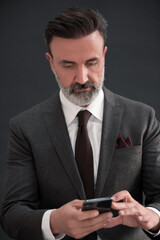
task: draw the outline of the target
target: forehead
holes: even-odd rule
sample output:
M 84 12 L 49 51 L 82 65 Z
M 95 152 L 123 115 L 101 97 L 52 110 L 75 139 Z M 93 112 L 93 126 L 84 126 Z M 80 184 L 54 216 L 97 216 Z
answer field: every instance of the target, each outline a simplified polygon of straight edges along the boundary
M 98 31 L 96 31 L 84 37 L 77 39 L 69 39 L 58 37 L 53 37 L 53 38 L 50 44 L 50 49 L 55 60 L 60 60 L 65 59 L 75 61 L 82 60 L 86 60 L 93 57 L 98 57 L 102 56 L 104 46 L 104 42 L 103 38 Z

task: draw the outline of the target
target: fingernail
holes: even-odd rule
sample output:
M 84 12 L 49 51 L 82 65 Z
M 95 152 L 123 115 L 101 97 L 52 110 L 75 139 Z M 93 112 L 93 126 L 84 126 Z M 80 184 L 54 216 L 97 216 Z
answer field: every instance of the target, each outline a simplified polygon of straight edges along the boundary
M 114 197 L 111 198 L 113 199 L 111 200 L 116 201 L 116 198 Z
M 142 216 L 141 216 L 138 217 L 141 222 L 143 218 Z
M 120 212 L 121 215 L 124 215 L 124 211 L 122 209 Z
M 97 210 L 95 213 L 94 211 L 94 216 L 98 216 L 99 214 L 99 212 Z

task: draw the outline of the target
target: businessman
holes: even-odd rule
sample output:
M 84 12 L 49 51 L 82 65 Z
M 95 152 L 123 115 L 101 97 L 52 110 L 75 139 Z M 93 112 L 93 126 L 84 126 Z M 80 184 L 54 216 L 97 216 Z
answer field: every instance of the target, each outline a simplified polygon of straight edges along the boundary
M 109 240 L 160 239 L 159 231 L 160 227 L 160 125 L 156 119 L 154 110 L 147 105 L 124 98 L 111 92 L 103 86 L 104 76 L 105 55 L 107 51 L 106 42 L 106 21 L 100 14 L 90 9 L 71 8 L 61 13 L 53 20 L 49 22 L 45 31 L 45 36 L 48 49 L 46 56 L 60 88 L 51 98 L 39 104 L 11 119 L 10 124 L 10 134 L 8 152 L 6 189 L 1 214 L 1 225 L 11 238 L 19 240 L 64 239 L 105 239 Z M 112 212 L 100 214 L 97 210 L 82 211 L 83 202 L 87 198 L 95 198 L 113 196 L 112 209 L 118 210 L 118 216 L 113 216 Z

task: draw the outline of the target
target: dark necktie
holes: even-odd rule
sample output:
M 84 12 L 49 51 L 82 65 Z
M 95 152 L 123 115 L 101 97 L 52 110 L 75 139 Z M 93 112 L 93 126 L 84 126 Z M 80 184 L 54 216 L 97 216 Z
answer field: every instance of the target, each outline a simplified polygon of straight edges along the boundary
M 84 111 L 80 111 L 77 116 L 78 116 L 78 130 L 76 143 L 75 148 L 75 156 L 80 175 L 82 180 L 85 192 L 88 199 L 93 198 L 94 196 L 94 175 L 93 160 L 93 156 L 92 149 L 88 135 L 87 127 L 87 123 L 91 115 L 91 113 L 86 110 Z M 83 239 L 87 240 L 96 240 L 97 236 L 95 232 L 90 234 Z
M 86 195 L 88 199 L 94 197 L 94 181 L 93 162 L 93 156 L 92 149 L 88 135 L 87 127 L 87 123 L 91 114 L 91 113 L 86 110 L 84 111 L 80 111 L 77 116 L 78 116 L 78 130 L 76 143 L 75 148 L 75 156 L 80 175 L 83 183 Z

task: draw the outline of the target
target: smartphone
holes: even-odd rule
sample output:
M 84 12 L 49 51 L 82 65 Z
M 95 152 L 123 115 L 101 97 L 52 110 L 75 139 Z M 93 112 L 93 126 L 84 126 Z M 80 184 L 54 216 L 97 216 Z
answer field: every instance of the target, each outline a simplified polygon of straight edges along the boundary
M 100 212 L 98 213 L 103 213 L 111 211 L 113 212 L 113 209 L 111 209 L 112 198 L 110 197 L 105 197 L 101 198 L 97 198 L 85 200 L 83 204 L 82 211 L 93 210 L 97 210 Z

